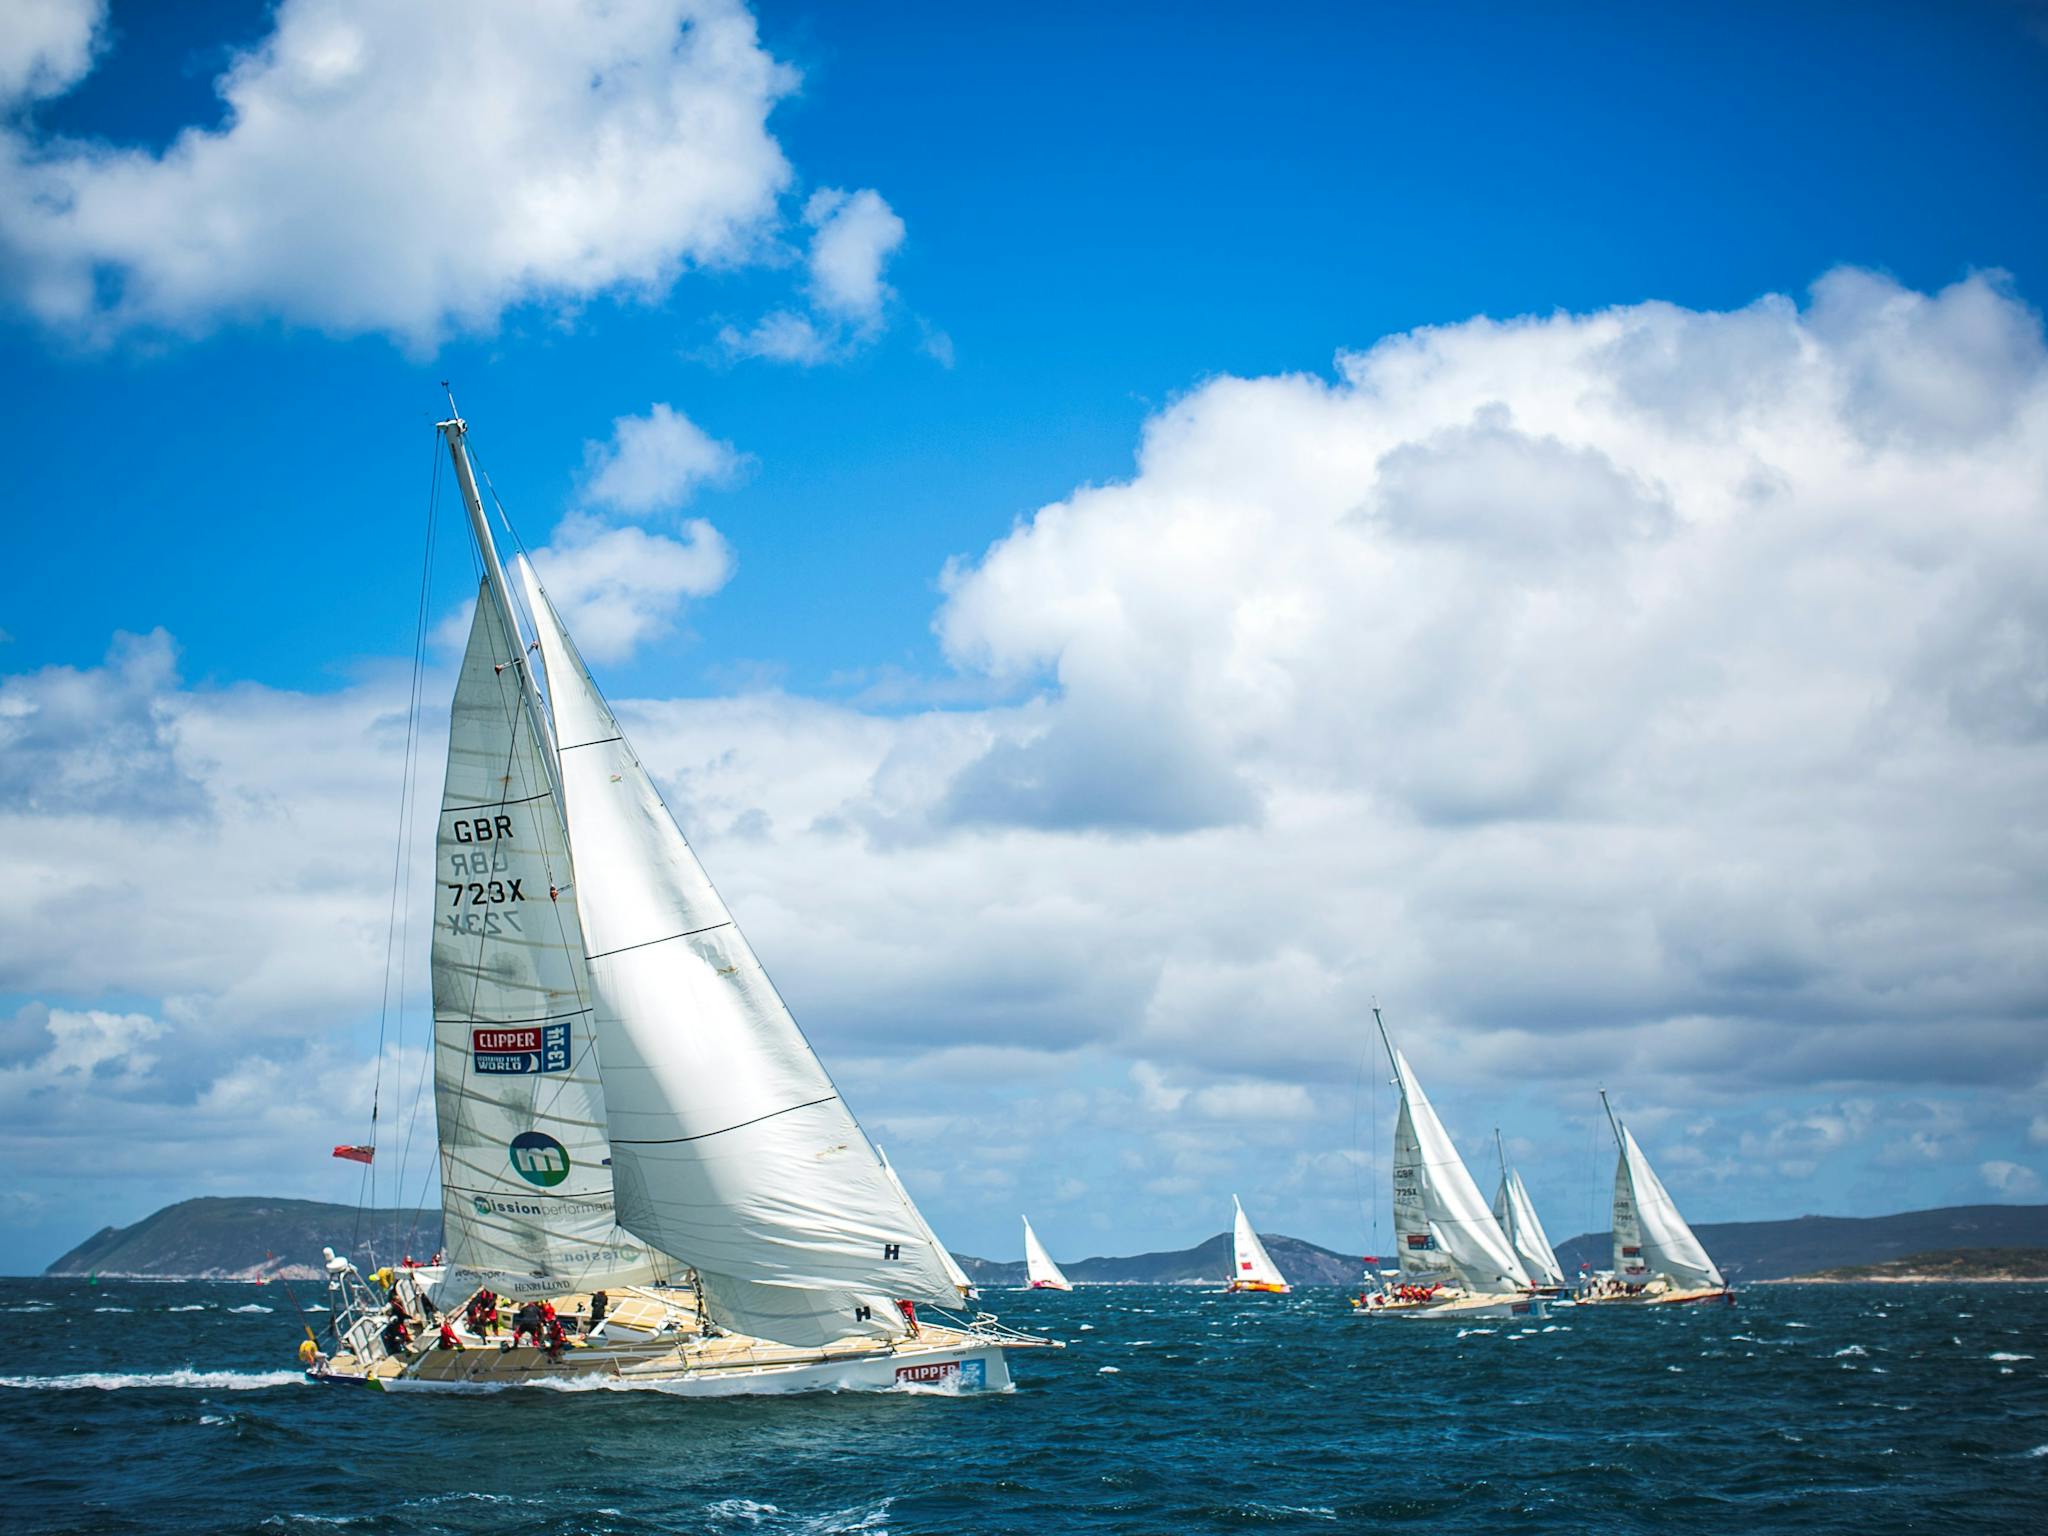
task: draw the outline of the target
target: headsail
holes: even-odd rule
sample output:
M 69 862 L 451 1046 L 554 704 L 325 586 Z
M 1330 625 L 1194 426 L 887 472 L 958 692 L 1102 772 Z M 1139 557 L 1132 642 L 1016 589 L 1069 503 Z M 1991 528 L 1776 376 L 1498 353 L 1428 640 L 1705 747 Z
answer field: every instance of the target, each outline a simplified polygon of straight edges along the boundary
M 1233 1195 L 1235 1213 L 1233 1239 L 1233 1282 L 1240 1285 L 1265 1286 L 1287 1289 L 1288 1283 L 1268 1254 L 1237 1197 Z
M 1032 1288 L 1071 1291 L 1073 1287 L 1038 1239 L 1027 1218 L 1023 1218 L 1025 1251 L 1028 1283 Z
M 694 1265 L 714 1319 L 738 1331 L 791 1344 L 821 1343 L 856 1333 L 891 1336 L 906 1330 L 896 1299 L 955 1305 L 963 1298 L 946 1256 L 847 1108 L 677 827 L 528 565 L 518 567 L 545 662 L 590 975 L 621 1222 L 644 1240 Z
M 1380 1027 L 1402 1101 L 1395 1134 L 1393 1177 L 1395 1226 L 1403 1274 L 1421 1277 L 1450 1272 L 1464 1288 L 1477 1292 L 1526 1289 L 1531 1283 L 1528 1272 L 1489 1209 L 1433 1107 L 1380 1021 Z
M 1567 1282 L 1518 1171 L 1505 1164 L 1504 1149 L 1502 1155 L 1502 1178 L 1491 1209 L 1495 1219 L 1519 1256 L 1532 1280 L 1540 1286 L 1561 1286 Z
M 1617 1277 L 1629 1283 L 1640 1283 L 1664 1275 L 1681 1289 L 1721 1289 L 1727 1283 L 1681 1214 L 1624 1122 L 1614 1122 L 1619 1150 L 1614 1196 L 1614 1266 Z
M 615 1225 L 609 1154 L 581 933 L 575 903 L 557 889 L 568 884 L 568 846 L 517 666 L 520 650 L 486 584 L 481 588 L 455 693 L 438 835 L 431 968 L 435 1026 L 435 1083 L 449 1289 L 486 1284 L 505 1295 L 538 1295 L 667 1279 L 670 1263 Z

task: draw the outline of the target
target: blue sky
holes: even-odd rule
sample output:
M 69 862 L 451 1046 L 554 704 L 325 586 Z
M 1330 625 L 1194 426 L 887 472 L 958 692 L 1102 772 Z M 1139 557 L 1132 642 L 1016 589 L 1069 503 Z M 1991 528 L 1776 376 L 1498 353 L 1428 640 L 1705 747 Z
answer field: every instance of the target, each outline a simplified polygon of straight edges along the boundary
M 341 189 L 267 224 L 290 135 L 208 182 L 206 214 L 249 217 L 248 241 L 210 248 L 194 193 L 109 194 L 97 223 L 46 217 L 52 187 L 108 183 L 111 145 L 148 160 L 192 128 L 231 135 L 215 80 L 284 20 L 314 28 L 323 5 L 113 6 L 89 68 L 60 49 L 0 75 L 10 92 L 0 223 L 9 558 L 0 582 L 0 670 L 17 700 L 10 815 L 86 863 L 52 884 L 38 842 L 18 899 L 42 920 L 120 929 L 130 918 L 122 848 L 175 860 L 196 881 L 237 805 L 294 803 L 251 766 L 362 743 L 358 774 L 298 804 L 293 857 L 330 865 L 314 909 L 352 934 L 285 1008 L 171 930 L 135 940 L 146 964 L 69 962 L 16 927 L 0 995 L 35 1172 L 1 1219 L 29 1262 L 198 1187 L 344 1196 L 314 1122 L 260 1132 L 246 1116 L 215 1159 L 144 1165 L 166 1135 L 222 1146 L 232 1095 L 195 1064 L 292 1062 L 295 1039 L 319 1041 L 323 1071 L 368 1051 L 395 770 L 378 731 L 409 646 L 438 380 L 450 378 L 523 537 L 537 549 L 573 511 L 697 551 L 725 550 L 662 589 L 601 669 L 614 696 L 643 701 L 688 827 L 861 1111 L 959 1247 L 1008 1254 L 1014 1205 L 1078 1252 L 1189 1242 L 1221 1226 L 1234 1187 L 1266 1225 L 1337 1245 L 1361 1243 L 1350 1148 L 1360 1003 L 1367 994 L 1444 1046 L 1410 1051 L 1469 1140 L 1496 1115 L 1523 1138 L 1553 1231 L 1584 1225 L 1582 1116 L 1596 1075 L 1627 1096 L 1621 1033 L 1682 1045 L 1641 1051 L 1639 1099 L 1671 1136 L 1705 1148 L 1679 1198 L 1707 1218 L 2040 1196 L 2040 850 L 1973 825 L 1899 817 L 1898 780 L 1971 785 L 1987 817 L 2041 810 L 2038 637 L 1992 576 L 2040 541 L 2024 443 L 2042 382 L 2048 23 L 2037 6 L 1040 8 L 964 19 L 955 9 L 762 6 L 750 56 L 785 67 L 765 96 L 721 65 L 677 88 L 728 91 L 756 132 L 717 163 L 759 173 L 731 195 L 741 235 L 701 260 L 689 209 L 637 205 L 534 215 L 600 255 L 496 262 L 487 206 L 458 217 L 419 192 L 417 161 L 433 161 L 433 121 L 402 154 L 305 163 Z M 1209 692 L 1207 636 L 1297 610 L 1306 571 L 1343 567 L 1301 543 L 1290 501 L 1347 443 L 1377 441 L 1351 493 L 1388 528 L 1471 535 L 1472 495 L 1415 478 L 1448 465 L 1493 488 L 1553 487 L 1561 528 L 1583 531 L 1612 483 L 1643 493 L 1627 513 L 1619 587 L 1588 595 L 1600 548 L 1549 534 L 1527 570 L 1572 600 L 1663 616 L 1631 638 L 1693 725 L 1732 713 L 1693 753 L 1632 757 L 1612 715 L 1642 719 L 1641 678 L 1604 678 L 1539 633 L 1491 654 L 1453 623 L 1469 581 L 1398 625 L 1438 708 L 1323 670 L 1331 646 L 1232 655 L 1274 669 L 1246 696 Z M 1815 421 L 1869 448 L 1811 464 L 1742 439 L 1835 549 L 1869 558 L 1850 593 L 1818 556 L 1784 622 L 1725 631 L 1729 605 L 1659 609 L 1669 571 L 1626 541 L 1716 525 L 1698 424 L 1730 384 L 1817 357 L 1837 393 Z M 1314 426 L 1356 384 L 1338 355 L 1421 329 L 1441 339 L 1426 389 L 1387 352 L 1374 389 L 1445 399 L 1385 439 Z M 1153 882 L 1279 871 L 1296 909 L 1246 936 L 1237 971 L 1226 905 L 1124 925 Z M 1579 679 L 1589 696 L 1469 720 L 1484 742 L 1533 741 L 1529 782 L 1457 787 L 1428 761 L 1471 762 L 1442 723 L 1532 679 Z M 594 493 L 657 403 L 731 449 L 635 505 Z M 832 219 L 814 193 L 872 189 L 903 230 L 830 298 L 814 244 Z M 1572 424 L 1544 383 L 1593 370 L 1575 400 L 1612 390 L 1693 402 L 1653 443 Z M 441 84 L 464 113 L 545 119 L 546 48 L 494 37 L 534 90 L 506 95 L 489 76 Z M 1968 505 L 1941 588 L 1893 591 L 1914 508 Z M 1727 532 L 1712 567 L 1744 594 L 1784 567 L 1772 523 Z M 1154 590 L 1140 529 L 1228 553 L 1189 567 L 1180 611 Z M 1623 326 L 1671 351 L 1655 388 L 1569 338 Z M 1605 956 L 1654 895 L 1683 890 L 1643 975 Z M 822 355 L 803 363 L 733 341 L 778 312 L 815 327 Z M 136 1157 L 80 1154 L 91 1104 L 118 1097 Z M 1927 750 L 1869 700 L 1947 690 Z M 49 1013 L 144 1020 L 63 1059 Z M 1473 327 L 1474 317 L 1560 319 L 1556 354 Z M 1915 613 L 1915 643 L 1857 648 L 1852 615 Z M 1828 764 L 1751 742 L 1803 742 L 1809 725 L 1854 761 L 1838 794 Z M 921 900 L 980 914 L 975 942 L 920 931 Z M 1660 831 L 1689 826 L 1736 873 L 1708 880 Z M 1237 603 L 1275 550 L 1297 551 L 1269 605 Z M 458 605 L 468 556 L 444 542 L 437 619 Z M 117 632 L 170 638 L 126 671 L 106 659 Z M 487 203 L 518 173 L 472 159 L 466 185 Z M 1063 503 L 1065 531 L 998 542 Z M 89 774 L 103 791 L 66 801 L 49 774 Z M 605 273 L 606 252 L 648 251 L 648 270 Z M 1595 805 L 1582 758 L 1617 765 Z M 89 273 L 87 300 L 51 299 L 61 278 Z M 1089 627 L 1107 592 L 1127 624 Z

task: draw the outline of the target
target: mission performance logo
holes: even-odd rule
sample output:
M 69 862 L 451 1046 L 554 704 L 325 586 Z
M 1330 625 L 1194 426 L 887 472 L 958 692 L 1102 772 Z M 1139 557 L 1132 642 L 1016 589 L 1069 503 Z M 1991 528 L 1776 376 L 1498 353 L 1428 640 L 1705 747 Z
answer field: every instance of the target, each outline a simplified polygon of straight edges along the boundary
M 537 1131 L 528 1131 L 513 1138 L 508 1148 L 511 1165 L 521 1178 L 538 1187 L 553 1188 L 567 1179 L 571 1165 L 570 1157 L 565 1147 L 555 1138 Z

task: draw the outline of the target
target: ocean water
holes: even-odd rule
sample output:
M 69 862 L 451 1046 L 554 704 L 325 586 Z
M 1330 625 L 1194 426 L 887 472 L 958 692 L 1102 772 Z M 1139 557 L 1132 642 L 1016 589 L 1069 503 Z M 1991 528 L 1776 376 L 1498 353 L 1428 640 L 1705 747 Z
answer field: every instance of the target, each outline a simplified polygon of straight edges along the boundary
M 710 1533 L 1145 1533 L 1393 1530 L 1463 1533 L 2048 1531 L 2048 1287 L 1754 1287 L 1735 1306 L 1632 1313 L 1591 1310 L 1487 1330 L 1356 1321 L 1334 1289 L 1241 1299 L 1182 1287 L 991 1295 L 1004 1319 L 1067 1341 L 1065 1351 L 1015 1356 L 1009 1394 L 880 1393 L 701 1403 L 646 1393 L 513 1390 L 482 1398 L 401 1397 L 303 1383 L 293 1360 L 299 1325 L 282 1287 L 3 1280 L 0 1291 L 0 1434 L 7 1453 L 0 1530 L 11 1532 Z

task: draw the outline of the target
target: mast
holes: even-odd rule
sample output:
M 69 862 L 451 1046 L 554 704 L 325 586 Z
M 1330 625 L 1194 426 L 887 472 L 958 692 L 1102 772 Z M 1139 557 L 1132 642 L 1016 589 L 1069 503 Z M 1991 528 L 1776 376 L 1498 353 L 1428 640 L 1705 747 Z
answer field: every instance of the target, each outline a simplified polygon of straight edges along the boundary
M 467 422 L 454 412 L 454 402 L 450 394 L 451 417 L 435 424 L 446 441 L 474 539 L 484 568 L 486 583 L 517 651 L 516 666 L 520 677 L 522 696 L 538 741 L 547 748 L 542 754 L 552 793 L 559 806 L 563 801 L 550 721 L 530 661 L 531 645 L 519 621 L 481 499 L 466 446 Z
M 1608 1097 L 1603 1086 L 1598 1091 L 1601 1102 L 1610 1124 L 1610 1128 L 1615 1138 L 1618 1147 L 1623 1146 L 1620 1128 L 1612 1110 Z
M 1508 1171 L 1500 1128 L 1495 1126 L 1497 1157 L 1500 1165 L 1502 1190 L 1501 1203 L 1504 1228 L 1511 1245 L 1517 1246 L 1516 1219 L 1514 1192 L 1508 1182 Z

